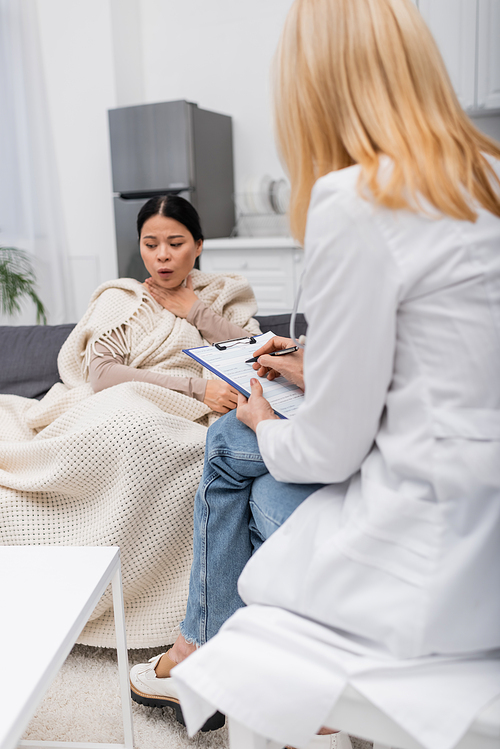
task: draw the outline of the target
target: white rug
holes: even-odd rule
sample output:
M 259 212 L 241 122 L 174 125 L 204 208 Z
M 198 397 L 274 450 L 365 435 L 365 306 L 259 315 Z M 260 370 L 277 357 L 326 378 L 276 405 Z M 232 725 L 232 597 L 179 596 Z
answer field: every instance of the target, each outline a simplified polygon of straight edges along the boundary
M 117 668 L 116 650 L 75 645 L 24 735 L 23 739 L 38 740 L 122 743 L 123 737 Z M 169 708 L 149 708 L 133 703 L 135 749 L 187 749 L 197 747 L 208 749 L 228 749 L 228 736 L 226 727 L 217 731 L 197 734 L 192 740 L 188 738 L 184 728 L 175 719 L 173 710 Z M 158 649 L 129 650 L 130 666 L 147 660 L 158 653 Z M 372 744 L 352 738 L 353 749 L 368 749 Z

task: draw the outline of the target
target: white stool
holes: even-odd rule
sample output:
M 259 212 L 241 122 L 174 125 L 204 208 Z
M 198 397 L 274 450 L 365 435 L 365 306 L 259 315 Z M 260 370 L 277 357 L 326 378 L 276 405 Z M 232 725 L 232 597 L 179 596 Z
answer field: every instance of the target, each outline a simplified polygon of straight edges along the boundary
M 373 742 L 373 749 L 422 749 L 422 745 L 416 741 L 397 724 L 354 689 L 348 686 L 326 720 L 326 725 Z M 500 699 L 497 699 L 481 712 L 468 731 L 459 742 L 454 749 L 500 749 Z M 230 749 L 282 749 L 283 745 L 260 736 L 228 716 Z
M 17 745 L 27 747 L 43 746 L 48 748 L 111 749 L 133 749 L 133 733 L 119 548 L 113 547 L 0 546 L 0 641 L 2 645 L 2 677 L 0 681 L 0 749 L 14 749 Z M 124 744 L 33 741 L 19 740 L 43 697 L 110 582 L 112 586 L 124 736 Z
M 280 749 L 286 743 L 311 741 L 309 749 L 322 741 L 321 737 L 310 738 L 321 725 L 374 742 L 376 749 L 418 749 L 429 747 L 456 749 L 500 749 L 500 658 L 497 652 L 454 658 L 440 656 L 410 659 L 395 659 L 311 620 L 278 607 L 253 604 L 239 609 L 227 620 L 217 635 L 174 669 L 172 676 L 177 688 L 186 724 L 191 736 L 216 709 L 227 714 L 231 749 Z

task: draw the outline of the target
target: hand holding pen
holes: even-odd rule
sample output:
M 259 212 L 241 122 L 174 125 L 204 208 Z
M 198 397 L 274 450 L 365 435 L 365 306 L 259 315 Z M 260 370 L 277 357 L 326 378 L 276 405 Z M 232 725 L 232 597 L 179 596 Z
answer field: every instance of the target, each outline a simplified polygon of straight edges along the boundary
M 297 346 L 292 346 L 292 347 L 276 351 L 271 352 L 268 356 L 280 356 L 292 353 L 298 350 L 300 348 Z M 246 360 L 245 363 L 252 363 L 257 362 L 259 357 L 256 356 Z
M 257 371 L 258 376 L 273 380 L 277 377 L 282 376 L 302 389 L 304 389 L 303 369 L 303 349 L 297 349 L 292 340 L 284 337 L 275 336 L 255 352 L 255 356 L 248 362 L 252 362 L 253 369 Z

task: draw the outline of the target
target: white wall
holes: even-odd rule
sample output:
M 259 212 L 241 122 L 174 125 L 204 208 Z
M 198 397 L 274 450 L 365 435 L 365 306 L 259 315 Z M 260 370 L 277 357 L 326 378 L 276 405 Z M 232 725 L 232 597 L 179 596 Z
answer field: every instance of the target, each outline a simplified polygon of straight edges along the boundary
M 76 317 L 81 316 L 94 287 L 117 274 L 107 113 L 111 107 L 187 98 L 202 107 L 231 115 L 233 119 L 236 190 L 242 192 L 248 178 L 269 175 L 276 179 L 283 175 L 273 139 L 270 97 L 270 67 L 281 29 L 292 0 L 84 0 L 36 0 L 49 113 L 54 135 L 57 168 L 62 188 L 63 209 L 70 261 Z M 492 134 L 498 132 L 498 118 L 491 117 L 486 124 Z
M 37 0 L 41 48 L 47 89 L 48 109 L 55 142 L 57 169 L 61 185 L 64 218 L 72 276 L 74 303 L 77 319 L 84 312 L 90 295 L 97 285 L 117 274 L 107 113 L 111 107 L 187 98 L 203 107 L 232 115 L 234 125 L 235 171 L 237 190 L 243 190 L 245 179 L 268 174 L 276 179 L 283 175 L 272 136 L 269 84 L 269 67 L 285 17 L 292 0 L 181 0 Z
M 115 242 L 112 203 L 110 160 L 107 118 L 107 109 L 116 106 L 116 93 L 112 39 L 112 27 L 109 3 L 101 0 L 87 0 L 80 2 L 61 0 L 38 0 L 37 5 L 41 46 L 49 114 L 55 145 L 57 170 L 60 182 L 76 318 L 80 317 L 86 307 L 91 293 L 102 281 L 116 276 Z
M 115 106 L 120 107 L 144 103 L 144 78 L 141 29 L 142 25 L 140 0 L 110 0 L 110 4 L 112 31 L 112 47 L 114 63 L 114 74 L 116 93 L 116 102 Z
M 145 101 L 152 102 L 165 100 L 186 99 L 197 103 L 200 107 L 231 115 L 233 119 L 236 191 L 243 191 L 246 179 L 267 174 L 276 179 L 283 175 L 273 140 L 270 98 L 270 66 L 284 21 L 292 0 L 211 0 L 183 0 L 179 2 L 166 2 L 162 0 L 140 0 L 142 13 L 142 39 L 145 83 Z

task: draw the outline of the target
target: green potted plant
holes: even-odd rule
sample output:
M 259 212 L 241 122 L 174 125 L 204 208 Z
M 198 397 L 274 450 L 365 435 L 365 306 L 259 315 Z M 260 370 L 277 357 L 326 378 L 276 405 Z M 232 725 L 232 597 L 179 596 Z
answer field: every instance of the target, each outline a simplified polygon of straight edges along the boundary
M 37 324 L 47 324 L 46 310 L 35 290 L 36 279 L 30 256 L 25 252 L 19 249 L 11 247 L 0 247 L 0 312 L 9 316 L 21 311 L 21 300 L 27 296 L 35 303 Z

